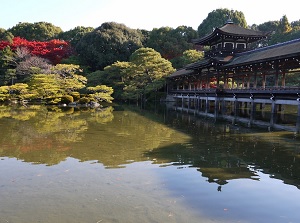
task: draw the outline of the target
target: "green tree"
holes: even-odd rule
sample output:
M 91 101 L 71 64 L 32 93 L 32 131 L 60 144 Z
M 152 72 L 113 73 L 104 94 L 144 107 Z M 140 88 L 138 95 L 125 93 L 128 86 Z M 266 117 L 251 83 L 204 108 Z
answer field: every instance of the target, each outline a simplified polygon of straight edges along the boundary
M 291 31 L 292 29 L 291 24 L 290 24 L 286 15 L 285 15 L 280 19 L 279 23 L 278 32 L 281 33 L 287 33 Z
M 97 70 L 101 70 L 105 67 L 117 61 L 128 61 L 129 57 L 134 51 L 142 46 L 142 42 L 143 36 L 141 32 L 137 30 L 128 28 L 125 25 L 112 22 L 104 23 L 93 31 L 83 36 L 77 45 L 76 50 L 78 52 L 79 56 L 84 63 L 91 67 L 93 71 Z
M 197 61 L 203 58 L 204 58 L 204 53 L 203 51 L 199 51 L 191 49 L 192 50 L 187 50 L 183 52 L 183 55 L 175 60 L 171 60 L 173 67 L 177 69 L 186 66 L 186 65 Z
M 125 70 L 124 83 L 125 84 L 123 96 L 126 99 L 133 99 L 137 100 L 139 99 L 144 100 L 148 96 L 155 93 L 164 86 L 165 82 L 165 77 L 169 76 L 169 75 L 176 70 L 172 66 L 171 62 L 161 57 L 160 53 L 151 48 L 140 48 L 133 53 L 130 58 L 130 67 Z
M 8 30 L 10 32 L 15 36 L 18 36 L 26 39 L 27 40 L 45 41 L 50 40 L 55 38 L 59 35 L 58 34 L 62 32 L 62 28 L 53 25 L 53 24 L 45 22 L 41 22 L 31 23 L 26 22 L 22 23 L 21 22 L 16 25 Z
M 52 73 L 58 74 L 57 79 L 57 83 L 59 84 L 60 88 L 60 92 L 63 94 L 71 94 L 71 92 L 77 91 L 85 87 L 87 80 L 87 78 L 79 74 L 80 73 L 80 69 L 79 65 L 67 64 L 56 64 L 58 65 L 52 67 Z
M 76 46 L 83 36 L 87 34 L 88 33 L 92 32 L 95 29 L 91 27 L 77 26 L 75 28 L 65 32 L 62 32 L 58 34 L 58 39 L 61 39 L 70 42 L 73 47 L 77 47 Z
M 0 41 L 3 40 L 3 41 L 7 41 L 11 43 L 14 37 L 12 33 L 8 31 L 4 30 L 6 29 L 0 28 Z
M 16 77 L 16 65 L 13 61 L 16 54 L 12 51 L 10 47 L 9 46 L 0 51 L 0 85 L 6 85 L 9 83 L 13 83 L 13 81 Z
M 113 98 L 111 95 L 113 94 L 113 88 L 105 85 L 98 85 L 94 87 L 87 87 L 87 89 L 89 92 L 91 97 L 92 97 L 98 101 L 100 102 L 104 101 L 110 103 L 112 102 Z
M 279 21 L 267 21 L 269 22 L 265 22 L 257 26 L 257 28 L 259 31 L 268 32 L 274 32 L 274 33 L 278 31 L 279 23 Z
M 162 57 L 169 60 L 177 57 L 182 56 L 183 51 L 193 48 L 193 43 L 192 45 L 191 40 L 197 38 L 197 32 L 191 27 L 184 26 L 180 26 L 175 29 L 168 27 L 163 27 L 158 29 L 156 28 L 151 31 L 149 35 L 148 39 L 146 43 L 146 47 L 152 48 L 161 54 Z
M 16 84 L 9 86 L 10 97 L 11 99 L 15 99 L 20 100 L 29 99 L 33 96 L 34 96 L 29 90 L 28 85 L 24 83 L 16 83 Z
M 198 33 L 199 37 L 202 37 L 211 33 L 214 29 L 222 26 L 230 19 L 236 24 L 240 26 L 245 28 L 247 27 L 247 23 L 244 15 L 243 12 L 226 9 L 216 9 L 209 13 L 208 15 L 198 27 Z
M 7 86 L 0 86 L 0 101 L 2 102 L 8 99 L 9 97 L 9 87 Z
M 297 31 L 300 30 L 300 20 L 295 21 L 291 22 L 291 27 L 293 31 Z
M 28 83 L 30 91 L 35 95 L 35 98 L 39 98 L 44 99 L 48 97 L 56 97 L 59 92 L 61 87 L 59 82 L 58 81 L 58 75 L 54 74 L 34 74 L 30 79 L 29 83 Z

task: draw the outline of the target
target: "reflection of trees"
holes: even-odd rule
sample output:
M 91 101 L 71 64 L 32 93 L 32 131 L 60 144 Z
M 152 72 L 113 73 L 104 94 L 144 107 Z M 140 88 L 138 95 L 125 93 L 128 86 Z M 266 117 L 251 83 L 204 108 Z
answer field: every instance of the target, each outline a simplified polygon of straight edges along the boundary
M 18 108 L 2 106 L 0 109 L 1 118 L 0 123 L 3 132 L 0 138 L 0 156 L 10 156 L 25 160 L 25 161 L 35 163 L 44 163 L 50 165 L 56 164 L 68 157 L 70 153 L 72 143 L 80 141 L 84 139 L 84 135 L 88 128 L 87 118 L 81 115 L 80 110 L 72 108 L 62 109 L 55 107 L 36 106 L 22 107 Z M 112 115 L 108 114 L 111 109 L 106 109 L 104 117 L 110 116 L 112 120 Z M 97 113 L 101 113 L 101 111 L 97 111 Z
M 92 160 L 96 160 L 102 163 L 107 167 L 119 167 L 123 164 L 129 163 L 135 161 L 143 161 L 151 159 L 144 154 L 156 149 L 189 141 L 190 137 L 171 128 L 159 122 L 155 122 L 148 117 L 151 113 L 144 111 L 143 116 L 142 114 L 125 109 L 125 111 L 114 111 L 114 118 L 112 122 L 100 124 L 95 122 L 89 123 L 89 130 L 90 134 L 86 134 L 85 140 L 74 145 L 74 150 L 72 150 L 72 156 L 83 161 Z
M 300 183 L 300 143 L 298 139 L 295 139 L 294 135 L 286 132 L 279 132 L 271 133 L 237 127 L 225 125 L 218 125 L 208 120 L 177 113 L 175 117 L 170 117 L 173 114 L 169 114 L 167 124 L 190 135 L 192 139 L 189 143 L 171 147 L 163 148 L 149 152 L 148 156 L 154 158 L 159 162 L 163 161 L 175 165 L 187 165 L 198 168 L 204 177 L 208 177 L 208 182 L 215 182 L 221 185 L 225 184 L 232 179 L 244 178 L 259 179 L 257 172 L 262 172 L 268 174 L 272 177 L 280 179 L 287 183 L 299 187 Z
M 97 109 L 84 108 L 85 110 L 74 108 L 42 107 L 29 107 L 14 112 L 12 108 L 0 107 L 0 124 L 2 131 L 0 138 L 0 156 L 13 157 L 29 162 L 51 165 L 57 164 L 69 157 L 73 157 L 81 161 L 93 161 L 102 163 L 109 168 L 121 167 L 128 163 L 149 160 L 162 166 L 171 165 L 177 165 L 179 169 L 184 165 L 197 168 L 208 181 L 224 185 L 230 181 L 228 180 L 241 178 L 258 179 L 258 172 L 264 172 L 272 177 L 280 179 L 289 184 L 300 185 L 300 142 L 293 134 L 252 131 L 233 126 L 215 124 L 209 120 L 177 113 L 173 117 L 173 113 L 163 116 L 156 112 L 134 110 L 130 107 L 116 107 L 112 114 L 113 108 Z M 23 114 L 26 119 L 19 118 Z
M 107 123 L 112 121 L 114 117 L 113 114 L 113 108 L 114 107 L 110 106 L 103 109 L 95 109 L 91 110 L 91 116 L 88 120 L 92 122 L 96 122 L 100 124 L 102 124 Z

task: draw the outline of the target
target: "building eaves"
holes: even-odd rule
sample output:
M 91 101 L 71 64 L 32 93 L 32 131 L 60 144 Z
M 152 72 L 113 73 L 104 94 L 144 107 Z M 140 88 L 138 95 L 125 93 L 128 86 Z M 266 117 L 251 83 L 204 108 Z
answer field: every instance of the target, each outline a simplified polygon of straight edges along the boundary
M 181 76 L 193 74 L 195 72 L 192 70 L 188 70 L 184 68 L 183 68 L 181 69 L 180 69 L 171 74 L 168 78 L 172 78 Z
M 249 65 L 254 63 L 258 63 L 278 59 L 284 59 L 289 57 L 300 56 L 300 39 L 296 39 L 291 41 L 290 41 L 270 46 L 256 49 L 251 51 L 244 52 L 236 55 L 233 60 L 229 63 L 223 66 L 224 67 L 232 67 L 242 65 Z

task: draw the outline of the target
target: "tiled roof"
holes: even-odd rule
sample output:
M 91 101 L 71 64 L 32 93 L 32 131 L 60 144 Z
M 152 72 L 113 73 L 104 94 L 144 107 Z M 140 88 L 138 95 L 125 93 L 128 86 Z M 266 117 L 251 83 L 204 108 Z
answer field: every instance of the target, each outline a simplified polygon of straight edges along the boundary
M 229 23 L 226 24 L 220 28 L 215 29 L 218 30 L 220 30 L 222 33 L 230 35 L 230 34 L 237 35 L 256 37 L 262 37 L 266 35 L 267 33 L 250 29 L 247 29 L 242 27 L 235 24 Z
M 202 59 L 204 60 L 200 60 L 196 62 L 186 65 L 185 67 L 187 70 L 192 69 L 198 69 L 204 67 L 208 66 L 206 65 L 211 65 L 212 60 L 210 59 Z
M 258 38 L 253 40 L 253 41 L 257 41 L 259 39 L 265 38 L 268 34 L 269 33 L 253 30 L 244 28 L 232 23 L 228 23 L 223 26 L 219 28 L 216 28 L 213 32 L 208 35 L 201 38 L 192 40 L 192 42 L 198 45 L 209 45 L 210 42 L 220 38 L 218 35 L 221 34 L 226 35 L 239 36 L 247 38 Z
M 288 57 L 299 56 L 300 56 L 300 39 L 296 39 L 291 41 L 290 41 L 270 46 L 269 47 L 259 48 L 255 50 L 249 51 L 243 53 L 237 54 L 231 62 L 226 65 L 223 66 L 225 67 L 231 67 L 239 65 L 243 65 L 252 64 L 257 62 L 270 61 L 276 59 L 283 59 Z
M 194 71 L 192 70 L 187 70 L 184 68 L 182 69 L 180 69 L 170 75 L 169 77 L 172 78 L 179 76 L 186 75 L 194 73 Z

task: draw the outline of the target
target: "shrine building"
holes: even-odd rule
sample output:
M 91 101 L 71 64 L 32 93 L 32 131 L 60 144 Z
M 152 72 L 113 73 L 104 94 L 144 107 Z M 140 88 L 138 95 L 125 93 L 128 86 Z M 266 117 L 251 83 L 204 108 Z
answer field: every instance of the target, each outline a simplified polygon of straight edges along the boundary
M 270 123 L 272 127 L 276 124 L 276 120 L 272 118 L 273 113 L 278 115 L 278 110 L 285 104 L 298 106 L 300 99 L 300 85 L 291 85 L 288 81 L 287 74 L 298 72 L 300 73 L 300 39 L 298 39 L 265 47 L 261 47 L 259 43 L 271 33 L 252 30 L 241 27 L 229 21 L 220 28 L 215 28 L 211 34 L 198 39 L 193 40 L 194 46 L 205 46 L 209 48 L 205 53 L 204 58 L 194 63 L 189 64 L 170 75 L 167 80 L 168 94 L 168 98 L 172 98 L 175 100 L 181 100 L 183 109 L 184 104 L 193 105 L 194 108 L 201 113 L 209 114 L 210 103 L 213 102 L 214 111 L 213 115 L 218 117 L 226 115 L 227 103 L 232 103 L 233 111 L 231 113 L 235 114 L 241 103 L 246 103 L 250 114 L 250 124 L 255 122 L 256 105 L 268 104 L 272 106 L 270 109 L 272 114 Z M 300 105 L 296 116 L 300 117 Z M 202 103 L 206 104 L 203 110 L 200 109 Z M 300 119 L 297 128 L 300 129 Z

